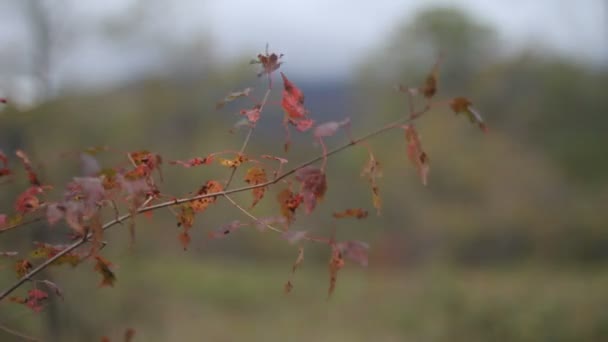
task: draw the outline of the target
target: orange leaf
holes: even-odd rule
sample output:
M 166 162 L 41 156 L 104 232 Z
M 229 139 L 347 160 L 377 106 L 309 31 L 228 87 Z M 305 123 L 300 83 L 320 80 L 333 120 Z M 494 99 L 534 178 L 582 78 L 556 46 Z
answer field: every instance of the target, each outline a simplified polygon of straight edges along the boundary
M 362 219 L 367 217 L 368 216 L 368 212 L 367 211 L 360 208 L 351 209 L 349 208 L 344 211 L 340 212 L 334 212 L 333 215 L 334 218 L 340 218 L 353 217 L 358 219 Z
M 292 223 L 295 218 L 295 211 L 301 203 L 303 199 L 302 195 L 293 192 L 289 189 L 283 189 L 277 196 L 277 198 L 281 207 L 281 213 L 286 219 L 288 225 Z
M 244 179 L 249 185 L 257 185 L 265 183 L 268 181 L 266 175 L 265 169 L 258 167 L 251 167 L 247 172 Z M 251 208 L 253 208 L 263 197 L 265 193 L 266 187 L 260 187 L 252 190 L 254 199 Z
M 191 240 L 191 238 L 187 229 L 186 229 L 180 233 L 178 237 L 181 244 L 184 250 L 188 250 L 187 249 Z
M 216 196 L 208 197 L 200 199 L 192 200 L 194 201 L 189 202 L 194 212 L 199 213 L 205 211 L 208 206 L 216 201 Z M 221 192 L 223 188 L 219 182 L 214 180 L 210 180 L 205 183 L 197 193 L 199 195 L 211 194 L 212 193 Z
M 100 284 L 101 287 L 107 286 L 111 286 L 113 287 L 116 280 L 115 274 L 113 272 L 110 268 L 113 265 L 109 261 L 99 255 L 95 256 L 96 262 L 96 266 L 95 264 L 94 270 L 98 272 L 102 275 L 102 280 Z

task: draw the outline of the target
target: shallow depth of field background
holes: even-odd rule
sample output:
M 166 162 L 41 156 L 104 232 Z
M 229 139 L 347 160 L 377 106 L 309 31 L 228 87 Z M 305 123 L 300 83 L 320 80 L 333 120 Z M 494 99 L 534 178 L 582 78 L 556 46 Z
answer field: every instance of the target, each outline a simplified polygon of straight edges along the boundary
M 0 149 L 8 153 L 19 148 L 29 152 L 45 183 L 54 184 L 58 199 L 63 185 L 80 172 L 76 152 L 92 146 L 107 146 L 112 150 L 98 157 L 105 167 L 124 164 L 124 152 L 145 149 L 160 153 L 165 160 L 186 159 L 241 146 L 245 131 L 229 132 L 248 102 L 240 101 L 216 112 L 215 103 L 229 92 L 252 85 L 260 98 L 267 83 L 248 62 L 269 43 L 271 51 L 285 54 L 282 69 L 304 92 L 311 117 L 319 122 L 351 117 L 355 137 L 406 114 L 406 97 L 394 91 L 394 84 L 419 85 L 442 52 L 439 98 L 469 96 L 484 116 L 491 131 L 485 135 L 463 117 L 456 117 L 447 109 L 432 110 L 417 126 L 432 164 L 428 187 L 423 187 L 407 157 L 403 133 L 398 131 L 373 139 L 370 143 L 385 172 L 380 187 L 384 204 L 381 216 L 371 215 L 365 220 L 333 220 L 332 211 L 361 206 L 374 214 L 368 183 L 359 176 L 367 157 L 365 148 L 353 148 L 329 160 L 327 194 L 319 209 L 309 216 L 299 213 L 293 228 L 327 236 L 335 228 L 338 239 L 367 241 L 372 245 L 367 269 L 349 262 L 340 273 L 335 294 L 327 301 L 329 250 L 307 244 L 305 262 L 295 275 L 292 294 L 282 294 L 298 249 L 273 234 L 246 228 L 223 240 L 208 241 L 207 232 L 242 216 L 224 200 L 196 219 L 191 248 L 185 253 L 178 242 L 175 219 L 167 209 L 137 218 L 137 243 L 130 250 L 126 226 L 110 229 L 103 255 L 116 265 L 116 287 L 98 288 L 99 279 L 89 261 L 72 270 L 68 266 L 54 267 L 41 277 L 54 280 L 65 292 L 65 300 L 54 300 L 40 315 L 11 302 L 0 302 L 0 324 L 48 341 L 98 341 L 105 335 L 119 342 L 125 329 L 135 328 L 138 341 L 608 341 L 608 115 L 608 9 L 603 1 L 401 1 L 143 1 L 0 1 L 0 96 L 10 100 L 0 113 Z M 253 136 L 248 153 L 282 155 L 293 166 L 322 152 L 309 134 L 297 134 L 290 153 L 284 154 L 279 78 L 274 77 L 277 86 Z M 209 179 L 225 180 L 229 172 L 219 165 L 187 169 L 165 164 L 162 192 L 176 196 L 188 194 Z M 36 224 L 0 235 L 0 249 L 27 252 L 35 241 L 66 242 L 67 227 Z M 0 213 L 11 213 L 14 198 L 28 183 L 22 174 L 12 182 L 0 185 Z M 275 187 L 252 212 L 263 217 L 279 214 Z M 11 258 L 0 259 L 0 289 L 15 280 Z M 327 140 L 332 147 L 347 141 L 342 133 Z M 248 204 L 252 194 L 244 193 L 234 197 Z M 17 340 L 0 329 L 0 341 Z M 240 185 L 244 168 L 236 174 Z

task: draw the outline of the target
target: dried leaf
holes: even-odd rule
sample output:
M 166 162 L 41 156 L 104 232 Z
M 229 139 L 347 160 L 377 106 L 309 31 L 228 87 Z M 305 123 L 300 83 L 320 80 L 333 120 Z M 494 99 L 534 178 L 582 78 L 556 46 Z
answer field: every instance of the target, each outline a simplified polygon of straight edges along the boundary
M 180 165 L 186 168 L 188 168 L 203 165 L 207 165 L 211 164 L 214 160 L 214 155 L 210 155 L 208 156 L 203 158 L 199 157 L 195 157 L 186 161 L 179 160 L 171 161 L 170 160 L 169 164 L 174 165 Z
M 300 266 L 304 259 L 304 248 L 299 246 L 298 255 L 292 267 L 292 273 L 296 273 L 295 272 L 299 266 Z
M 249 88 L 246 88 L 241 91 L 232 92 L 228 94 L 225 98 L 217 103 L 216 108 L 216 109 L 220 109 L 225 106 L 224 105 L 237 99 L 243 97 L 248 97 L 253 89 L 248 87 Z
M 372 152 L 370 150 L 368 162 L 364 167 L 361 173 L 361 177 L 367 177 L 372 189 L 372 202 L 377 211 L 377 213 L 379 216 L 381 212 L 382 202 L 379 187 L 377 183 L 378 178 L 382 177 L 382 172 L 380 164 L 375 158 Z
M 56 295 L 63 300 L 64 298 L 62 289 L 55 283 L 49 280 L 40 280 L 42 281 L 38 281 L 43 284 L 53 291 L 55 294 Z
M 336 244 L 337 248 L 341 251 L 343 255 L 352 260 L 365 267 L 368 265 L 368 254 L 369 246 L 367 243 L 359 241 L 344 241 Z
M 339 129 L 346 126 L 350 125 L 350 118 L 347 118 L 341 121 L 332 121 L 321 124 L 315 127 L 313 134 L 317 138 L 333 136 L 337 131 Z
M 31 263 L 26 259 L 21 259 L 15 263 L 15 270 L 17 274 L 20 278 L 24 277 L 32 268 L 33 267 Z
M 8 166 L 8 158 L 0 149 L 0 162 L 2 165 L 0 168 L 0 177 L 7 176 L 11 174 L 13 174 L 12 173 Z
M 216 195 L 212 197 L 208 197 L 200 199 L 192 200 L 194 201 L 189 202 L 192 208 L 196 213 L 200 213 L 206 210 L 209 205 L 215 203 L 216 199 Z M 203 195 L 221 192 L 223 188 L 219 182 L 214 180 L 210 180 L 205 183 L 197 193 L 197 195 Z
M 285 284 L 284 286 L 284 290 L 285 294 L 289 294 L 292 290 L 293 289 L 293 285 L 291 281 L 292 280 L 288 280 Z
M 187 250 L 191 240 L 191 238 L 187 229 L 185 229 L 179 234 L 178 238 L 184 250 Z
M 430 167 L 429 166 L 429 159 L 427 154 L 423 150 L 420 141 L 418 133 L 413 125 L 404 126 L 405 137 L 408 145 L 407 148 L 408 158 L 416 168 L 419 175 L 421 179 L 423 185 L 427 186 L 428 175 Z
M 304 96 L 300 89 L 299 89 L 290 81 L 287 78 L 282 72 L 281 74 L 284 86 L 281 105 L 286 114 L 285 118 L 285 122 L 294 125 L 298 130 L 302 132 L 306 131 L 312 127 L 315 122 L 307 117 L 308 113 L 304 106 Z
M 451 100 L 450 106 L 452 110 L 453 110 L 455 114 L 465 114 L 469 119 L 471 123 L 477 124 L 484 133 L 488 131 L 488 129 L 480 114 L 477 111 L 472 105 L 471 101 L 464 97 L 457 97 Z
M 260 118 L 261 112 L 261 105 L 255 105 L 253 108 L 249 109 L 245 109 L 240 111 L 240 114 L 245 116 L 251 125 L 255 125 Z
M 308 233 L 307 231 L 298 231 L 290 230 L 281 234 L 281 237 L 286 240 L 291 244 L 294 244 L 307 237 Z
M 45 190 L 41 187 L 37 186 L 31 186 L 18 196 L 15 205 L 15 209 L 18 213 L 23 214 L 31 213 L 35 211 L 39 208 L 42 203 L 37 196 Z
M 100 283 L 100 287 L 109 286 L 113 287 L 116 280 L 115 274 L 113 272 L 110 268 L 113 265 L 109 261 L 99 255 L 95 256 L 96 262 L 96 266 L 95 264 L 94 270 L 98 272 L 102 275 L 102 280 Z
M 229 167 L 232 168 L 236 168 L 240 166 L 240 165 L 248 160 L 247 156 L 246 156 L 242 154 L 238 154 L 234 159 L 229 159 L 219 158 L 219 163 L 223 166 Z
M 343 267 L 345 263 L 343 258 L 342 253 L 338 247 L 334 245 L 332 245 L 331 257 L 330 258 L 329 265 L 330 283 L 328 291 L 328 297 L 330 297 L 334 291 L 336 286 L 337 278 L 339 270 Z
M 266 175 L 265 169 L 258 167 L 251 167 L 247 172 L 244 179 L 247 184 L 252 185 L 256 185 L 263 184 L 268 182 Z M 254 199 L 251 205 L 252 209 L 263 197 L 265 193 L 266 187 L 259 187 L 252 190 Z
M 433 67 L 431 71 L 427 76 L 423 85 L 420 90 L 426 99 L 430 99 L 436 94 L 437 90 L 438 79 L 439 69 L 441 61 L 441 56 L 437 61 Z
M 251 61 L 250 64 L 262 64 L 262 71 L 259 72 L 257 76 L 259 77 L 265 74 L 269 75 L 280 67 L 282 63 L 280 60 L 282 58 L 283 54 L 278 55 L 274 53 L 269 54 L 267 45 L 265 54 L 258 54 L 256 59 Z
M 124 342 L 130 342 L 132 341 L 134 337 L 136 332 L 134 329 L 130 328 L 129 328 L 125 331 L 124 336 Z
M 295 211 L 303 201 L 303 196 L 297 193 L 293 193 L 290 189 L 283 189 L 277 196 L 281 209 L 281 213 L 287 221 L 288 225 L 292 223 L 295 218 Z
M 295 175 L 297 180 L 301 182 L 301 191 L 305 205 L 307 214 L 312 212 L 316 206 L 317 200 L 322 200 L 327 189 L 327 185 L 325 173 L 321 170 L 311 166 L 307 166 L 296 171 Z
M 353 217 L 358 219 L 362 219 L 367 217 L 369 213 L 365 210 L 360 208 L 356 208 L 352 209 L 350 208 L 340 212 L 334 212 L 333 215 L 334 218 L 340 218 Z

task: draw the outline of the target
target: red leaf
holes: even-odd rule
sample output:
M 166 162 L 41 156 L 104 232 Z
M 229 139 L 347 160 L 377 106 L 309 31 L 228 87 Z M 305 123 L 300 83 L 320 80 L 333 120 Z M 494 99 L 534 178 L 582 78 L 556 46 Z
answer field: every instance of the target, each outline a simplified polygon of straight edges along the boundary
M 31 164 L 31 162 L 26 154 L 21 150 L 17 150 L 16 152 L 16 156 L 20 159 L 24 166 L 27 172 L 29 181 L 32 186 L 37 186 L 37 187 L 41 186 L 41 184 L 36 173 L 35 173 Z
M 23 214 L 32 212 L 36 210 L 40 207 L 41 202 L 37 196 L 39 194 L 43 192 L 43 188 L 38 186 L 32 186 L 19 195 L 15 203 L 15 210 L 20 213 Z
M 28 291 L 28 297 L 26 302 L 25 305 L 32 309 L 32 310 L 36 312 L 40 312 L 42 309 L 42 305 L 47 298 L 48 300 L 48 294 L 45 292 L 38 289 L 33 289 Z
M 247 119 L 249 123 L 253 125 L 256 124 L 260 117 L 261 110 L 261 106 L 260 105 L 256 105 L 251 109 L 240 110 L 240 114 L 246 116 Z
M 0 214 L 0 228 L 3 228 L 7 223 L 8 216 L 5 214 Z
M 413 163 L 417 170 L 423 184 L 423 185 L 427 185 L 428 174 L 430 169 L 429 164 L 429 159 L 427 154 L 423 151 L 417 131 L 413 125 L 407 125 L 403 127 L 405 132 L 405 137 L 408 144 L 407 151 L 408 149 L 408 156 L 409 160 Z
M 304 96 L 300 89 L 299 89 L 290 81 L 287 78 L 282 72 L 281 74 L 284 85 L 284 87 L 281 104 L 286 114 L 285 121 L 295 126 L 299 131 L 303 132 L 313 127 L 314 121 L 306 117 L 308 113 L 304 106 Z

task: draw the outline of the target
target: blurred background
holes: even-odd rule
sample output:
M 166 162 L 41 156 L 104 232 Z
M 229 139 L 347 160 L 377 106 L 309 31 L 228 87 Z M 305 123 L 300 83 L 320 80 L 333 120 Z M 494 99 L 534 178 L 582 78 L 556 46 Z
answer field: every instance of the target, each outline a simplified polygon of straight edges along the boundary
M 0 324 L 48 341 L 98 341 L 105 335 L 118 342 L 126 328 L 136 329 L 138 341 L 608 341 L 608 137 L 608 4 L 603 0 L 421 1 L 209 1 L 130 0 L 74 1 L 1 0 L 0 5 L 0 96 L 9 100 L 0 113 L 0 149 L 8 154 L 19 148 L 28 152 L 43 180 L 59 189 L 80 171 L 77 152 L 92 146 L 108 146 L 110 150 L 97 158 L 108 168 L 125 162 L 124 152 L 145 149 L 161 154 L 165 160 L 186 159 L 241 146 L 246 130 L 230 131 L 249 102 L 241 101 L 215 111 L 215 104 L 229 92 L 251 86 L 260 98 L 267 83 L 248 62 L 266 48 L 285 55 L 281 70 L 304 91 L 312 119 L 321 122 L 351 117 L 355 137 L 406 114 L 406 97 L 394 91 L 394 84 L 419 85 L 442 53 L 438 99 L 466 95 L 484 115 L 491 132 L 484 134 L 447 108 L 432 110 L 417 126 L 432 164 L 428 186 L 423 187 L 407 157 L 403 133 L 396 131 L 372 140 L 370 144 L 384 170 L 380 188 L 384 204 L 382 214 L 358 221 L 332 219 L 331 212 L 359 206 L 373 212 L 368 183 L 359 176 L 368 156 L 365 148 L 354 148 L 331 159 L 327 168 L 329 189 L 322 206 L 309 217 L 299 212 L 292 228 L 329 236 L 334 229 L 338 239 L 370 242 L 370 264 L 366 269 L 349 262 L 340 273 L 335 294 L 327 301 L 329 251 L 321 246 L 305 245 L 305 262 L 293 279 L 294 289 L 287 297 L 282 293 L 298 249 L 273 234 L 245 228 L 227 239 L 208 241 L 205 234 L 234 219 L 247 220 L 224 200 L 196 220 L 190 251 L 181 250 L 173 215 L 167 210 L 137 219 L 137 242 L 131 249 L 126 227 L 116 227 L 105 235 L 109 244 L 102 254 L 116 265 L 116 287 L 103 289 L 90 261 L 75 269 L 61 265 L 40 276 L 61 285 L 65 298 L 51 301 L 40 315 L 11 302 L 0 303 Z M 284 156 L 292 166 L 322 152 L 309 134 L 298 134 L 289 153 L 284 154 L 280 86 L 276 88 L 252 138 L 248 153 Z M 228 171 L 219 165 L 189 169 L 164 165 L 163 193 L 183 196 L 210 179 L 225 179 Z M 67 228 L 36 224 L 0 235 L 0 250 L 18 250 L 26 256 L 34 241 L 65 243 Z M 28 185 L 22 174 L 0 188 L 0 213 L 11 213 L 15 197 Z M 276 188 L 252 212 L 262 217 L 277 215 Z M 14 281 L 13 259 L 0 258 L 0 289 Z M 339 133 L 326 141 L 333 147 L 348 139 Z M 0 329 L 0 341 L 20 340 Z M 250 203 L 251 193 L 235 196 L 241 203 Z M 242 183 L 242 169 L 234 186 Z

